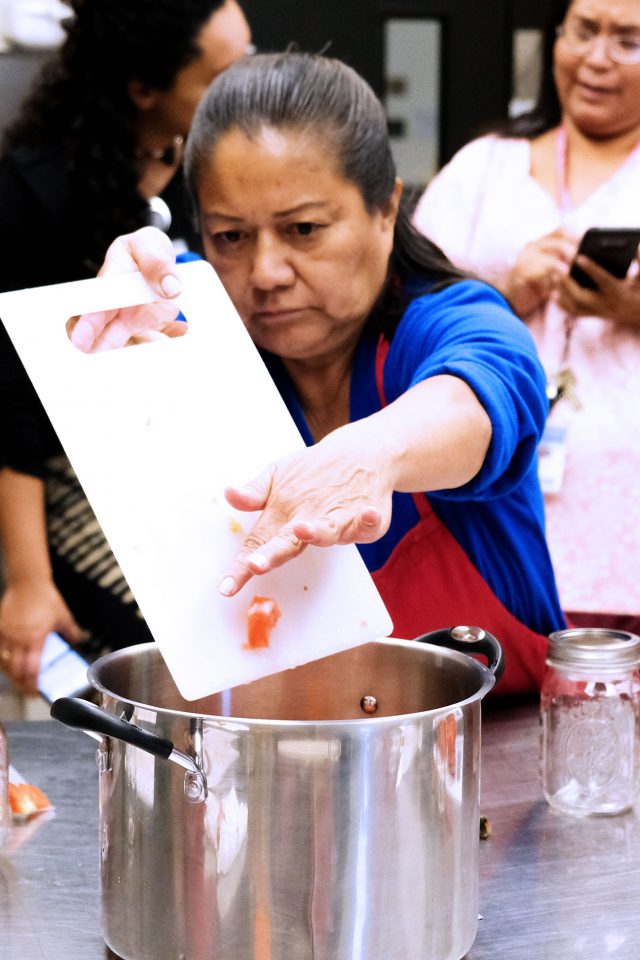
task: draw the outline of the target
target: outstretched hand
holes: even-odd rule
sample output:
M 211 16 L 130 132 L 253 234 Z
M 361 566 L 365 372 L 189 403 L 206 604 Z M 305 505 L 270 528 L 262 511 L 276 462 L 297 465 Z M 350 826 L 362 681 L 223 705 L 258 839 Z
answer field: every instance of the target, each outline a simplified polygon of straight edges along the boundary
M 139 271 L 160 297 L 160 302 L 86 314 L 71 319 L 68 325 L 68 332 L 72 343 L 79 349 L 86 353 L 118 348 L 137 341 L 156 338 L 160 336 L 180 336 L 186 333 L 186 323 L 176 320 L 178 308 L 171 300 L 181 292 L 183 286 L 175 273 L 175 256 L 170 239 L 157 228 L 145 227 L 133 233 L 119 237 L 110 246 L 98 275 L 106 276 Z
M 373 452 L 357 442 L 354 432 L 349 425 L 333 432 L 317 444 L 269 465 L 257 479 L 242 487 L 230 487 L 224 492 L 228 501 L 236 510 L 263 511 L 219 585 L 220 593 L 232 597 L 255 575 L 275 569 L 301 553 L 309 545 L 324 547 L 339 544 L 371 542 L 380 538 L 389 528 L 393 485 Z

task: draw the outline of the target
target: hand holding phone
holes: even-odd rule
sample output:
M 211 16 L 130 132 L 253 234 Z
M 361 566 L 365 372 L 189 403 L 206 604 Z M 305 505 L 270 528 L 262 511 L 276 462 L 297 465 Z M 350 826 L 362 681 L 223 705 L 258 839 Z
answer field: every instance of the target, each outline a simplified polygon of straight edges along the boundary
M 622 279 L 626 276 L 630 265 L 638 249 L 640 242 L 640 228 L 591 228 L 585 232 L 578 249 L 577 256 L 583 255 L 597 263 L 615 277 Z M 569 275 L 583 287 L 590 289 L 597 289 L 596 283 L 576 264 L 574 259 Z
M 41 695 L 50 703 L 61 697 L 70 696 L 87 696 L 92 690 L 87 677 L 89 663 L 56 633 L 52 632 L 47 635 L 41 658 L 38 680 L 38 689 Z

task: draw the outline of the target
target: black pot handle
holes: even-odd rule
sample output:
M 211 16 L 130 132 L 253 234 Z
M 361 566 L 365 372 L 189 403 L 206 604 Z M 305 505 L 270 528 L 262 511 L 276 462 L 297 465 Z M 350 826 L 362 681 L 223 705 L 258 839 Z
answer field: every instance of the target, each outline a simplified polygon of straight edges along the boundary
M 466 654 L 478 653 L 485 656 L 488 661 L 488 668 L 493 674 L 497 683 L 503 675 L 505 667 L 505 660 L 504 653 L 500 644 L 494 636 L 481 628 L 474 626 L 456 626 L 427 633 L 416 638 L 416 641 L 445 647 Z
M 174 750 L 173 742 L 143 730 L 139 727 L 115 716 L 82 698 L 58 698 L 51 706 L 50 716 L 68 726 L 120 740 L 137 747 L 151 754 L 168 760 Z

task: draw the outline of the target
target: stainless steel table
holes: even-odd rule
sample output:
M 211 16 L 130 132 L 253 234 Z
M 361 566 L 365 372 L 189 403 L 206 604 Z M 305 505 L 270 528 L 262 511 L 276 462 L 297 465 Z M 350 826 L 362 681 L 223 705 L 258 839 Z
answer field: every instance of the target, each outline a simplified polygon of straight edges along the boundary
M 640 825 L 637 811 L 613 818 L 578 820 L 554 813 L 541 798 L 538 776 L 538 719 L 536 703 L 503 708 L 485 702 L 483 727 L 482 812 L 491 820 L 492 832 L 480 849 L 480 921 L 477 939 L 466 960 L 640 960 Z M 0 857 L 0 959 L 9 960 L 113 960 L 99 933 L 97 771 L 93 759 L 96 745 L 87 737 L 52 722 L 7 723 L 12 761 L 26 778 L 45 789 L 56 806 L 55 817 L 12 830 L 14 842 L 24 841 L 6 857 Z

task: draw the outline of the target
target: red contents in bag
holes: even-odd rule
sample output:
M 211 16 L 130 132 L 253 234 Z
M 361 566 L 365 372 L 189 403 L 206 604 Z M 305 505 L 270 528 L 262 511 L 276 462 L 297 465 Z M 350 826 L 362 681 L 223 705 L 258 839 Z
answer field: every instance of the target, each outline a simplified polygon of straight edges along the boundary
M 245 648 L 254 649 L 268 647 L 271 633 L 281 616 L 281 612 L 275 600 L 265 597 L 255 596 L 248 612 L 248 636 Z

